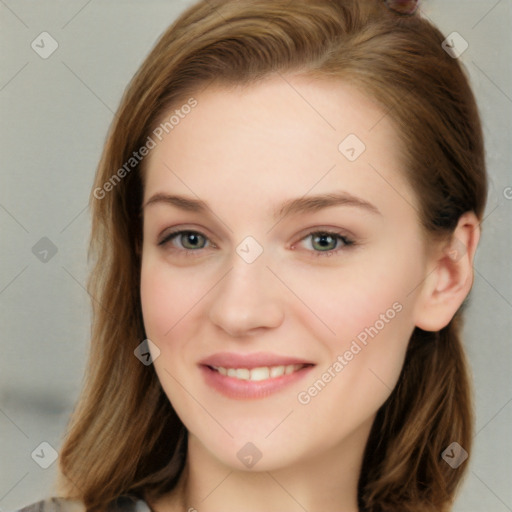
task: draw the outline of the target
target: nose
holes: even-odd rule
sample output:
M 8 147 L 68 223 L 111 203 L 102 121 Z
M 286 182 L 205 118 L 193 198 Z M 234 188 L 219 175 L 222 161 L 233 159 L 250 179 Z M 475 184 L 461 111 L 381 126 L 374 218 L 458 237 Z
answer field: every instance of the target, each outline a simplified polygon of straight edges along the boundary
M 262 329 L 276 328 L 284 321 L 284 306 L 282 300 L 282 291 L 279 287 L 279 282 L 266 265 L 264 255 L 260 256 L 255 262 L 248 263 L 234 253 L 231 269 L 214 288 L 210 303 L 209 318 L 212 322 L 234 338 L 254 334 Z

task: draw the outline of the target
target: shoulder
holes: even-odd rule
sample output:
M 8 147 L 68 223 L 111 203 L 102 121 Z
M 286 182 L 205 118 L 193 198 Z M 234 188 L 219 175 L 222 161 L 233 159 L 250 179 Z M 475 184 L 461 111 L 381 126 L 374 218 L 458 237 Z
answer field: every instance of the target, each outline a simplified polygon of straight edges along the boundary
M 61 498 L 53 497 L 30 504 L 10 512 L 85 512 L 85 507 L 81 502 Z
M 86 512 L 86 508 L 82 502 L 56 497 L 46 499 L 36 502 L 10 512 Z M 146 502 L 133 496 L 123 495 L 110 503 L 108 506 L 108 512 L 152 512 L 150 508 Z

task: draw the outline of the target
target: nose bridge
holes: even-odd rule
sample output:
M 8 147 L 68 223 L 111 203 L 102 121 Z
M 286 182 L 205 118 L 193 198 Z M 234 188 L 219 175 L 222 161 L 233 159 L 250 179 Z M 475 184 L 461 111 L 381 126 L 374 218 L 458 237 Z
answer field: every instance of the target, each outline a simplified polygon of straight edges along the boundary
M 232 335 L 240 335 L 247 331 L 261 327 L 277 327 L 282 322 L 283 316 L 282 303 L 279 296 L 274 277 L 267 267 L 268 256 L 263 250 L 257 256 L 250 241 L 246 244 L 240 244 L 230 260 L 230 269 L 217 286 L 210 308 L 210 320 L 217 325 Z
M 255 298 L 255 299 L 265 291 L 264 283 L 267 279 L 264 273 L 268 273 L 265 262 L 262 258 L 258 261 L 249 264 L 236 255 L 232 259 L 231 270 L 227 276 L 225 286 L 223 292 L 227 295 L 235 295 L 239 300 Z

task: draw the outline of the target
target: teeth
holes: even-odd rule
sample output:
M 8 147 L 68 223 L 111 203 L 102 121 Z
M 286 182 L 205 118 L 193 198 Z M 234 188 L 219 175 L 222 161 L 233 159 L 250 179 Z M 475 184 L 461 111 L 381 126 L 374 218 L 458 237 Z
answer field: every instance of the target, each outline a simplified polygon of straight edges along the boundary
M 293 373 L 295 369 L 294 365 L 289 365 L 285 367 L 285 374 L 287 375 Z
M 270 371 L 268 367 L 263 367 L 259 368 L 255 368 L 250 371 L 250 380 L 253 381 L 259 381 L 269 379 L 270 375 Z
M 270 378 L 275 378 L 284 375 L 285 371 L 285 366 L 276 366 L 270 368 Z
M 277 378 L 284 375 L 288 375 L 306 366 L 301 364 L 294 365 L 265 367 L 260 367 L 251 369 L 239 368 L 212 367 L 222 375 L 242 380 L 259 381 L 267 380 L 270 378 Z
M 236 378 L 243 380 L 250 380 L 250 374 L 251 372 L 247 369 L 236 369 Z

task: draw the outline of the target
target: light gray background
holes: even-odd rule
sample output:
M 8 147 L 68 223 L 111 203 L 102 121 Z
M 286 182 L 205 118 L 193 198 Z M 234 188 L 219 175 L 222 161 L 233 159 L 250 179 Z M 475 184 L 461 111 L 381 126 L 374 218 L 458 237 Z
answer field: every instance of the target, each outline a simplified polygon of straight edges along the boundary
M 88 195 L 108 127 L 125 86 L 161 33 L 190 2 L 185 0 L 106 0 L 60 1 L 0 0 L 1 56 L 0 85 L 1 141 L 0 221 L 1 231 L 0 273 L 1 335 L 0 368 L 0 510 L 10 510 L 50 495 L 57 463 L 44 470 L 31 459 L 31 454 L 44 440 L 59 450 L 66 422 L 79 390 L 87 352 L 89 329 L 89 298 L 84 288 L 87 271 L 86 251 L 90 225 Z M 512 187 L 511 127 L 512 113 L 512 0 L 425 0 L 424 12 L 447 34 L 457 30 L 470 45 L 461 58 L 470 75 L 483 117 L 490 178 L 489 202 L 475 265 L 476 276 L 465 327 L 466 345 L 474 376 L 477 418 L 475 444 L 469 473 L 455 508 L 457 512 L 503 512 L 512 510 L 512 444 L 511 439 L 512 407 L 511 350 L 512 306 L 511 237 L 512 199 L 506 199 L 506 187 Z M 31 43 L 42 31 L 48 31 L 60 47 L 45 61 L 31 49 Z M 36 258 L 31 249 L 43 236 L 52 240 L 59 252 L 45 263 Z

